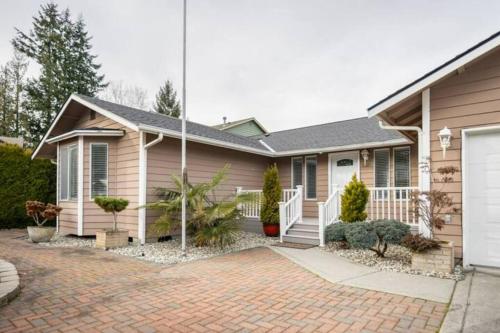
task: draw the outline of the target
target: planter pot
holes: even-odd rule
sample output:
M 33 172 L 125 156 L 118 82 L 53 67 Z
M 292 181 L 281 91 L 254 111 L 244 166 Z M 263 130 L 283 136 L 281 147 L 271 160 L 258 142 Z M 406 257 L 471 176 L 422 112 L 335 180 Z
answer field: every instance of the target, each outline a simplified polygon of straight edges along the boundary
M 279 224 L 263 224 L 263 229 L 266 236 L 271 237 L 275 237 L 279 236 L 280 232 L 280 228 Z
M 412 269 L 416 270 L 425 271 L 433 271 L 447 273 L 452 273 L 454 269 L 454 247 L 453 242 L 446 242 L 442 241 L 440 249 L 435 249 L 427 251 L 420 253 L 412 253 Z
M 110 230 L 101 230 L 96 232 L 96 248 L 107 249 L 112 248 L 123 247 L 128 245 L 128 239 L 129 235 L 128 230 L 120 230 L 116 231 Z
M 33 243 L 48 242 L 50 241 L 54 234 L 56 230 L 56 228 L 52 227 L 45 227 L 29 226 L 31 227 L 27 227 L 29 238 Z

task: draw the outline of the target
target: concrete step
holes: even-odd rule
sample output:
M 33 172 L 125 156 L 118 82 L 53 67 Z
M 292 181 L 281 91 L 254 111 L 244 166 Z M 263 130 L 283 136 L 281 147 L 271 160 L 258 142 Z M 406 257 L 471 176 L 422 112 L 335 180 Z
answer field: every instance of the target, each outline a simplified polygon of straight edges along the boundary
M 319 226 L 318 224 L 299 222 L 297 222 L 291 226 L 290 230 L 295 229 L 303 229 L 312 230 L 318 232 L 319 230 Z
M 319 239 L 318 237 L 298 236 L 294 236 L 287 235 L 283 236 L 283 241 L 287 242 L 303 244 L 319 245 Z
M 297 228 L 292 228 L 287 231 L 287 235 L 294 236 L 302 236 L 318 238 L 318 230 L 303 229 Z

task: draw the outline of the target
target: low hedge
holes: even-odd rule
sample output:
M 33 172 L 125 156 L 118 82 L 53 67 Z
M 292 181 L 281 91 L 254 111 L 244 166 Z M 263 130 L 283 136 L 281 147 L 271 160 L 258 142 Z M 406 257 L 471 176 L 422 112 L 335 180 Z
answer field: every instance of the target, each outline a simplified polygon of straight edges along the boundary
M 26 215 L 25 206 L 25 202 L 29 200 L 36 200 L 44 202 L 55 203 L 56 195 L 56 166 L 46 159 L 39 159 L 31 160 L 31 150 L 25 150 L 15 145 L 4 144 L 0 144 L 0 229 L 11 228 L 22 228 L 28 225 L 33 225 L 32 219 Z

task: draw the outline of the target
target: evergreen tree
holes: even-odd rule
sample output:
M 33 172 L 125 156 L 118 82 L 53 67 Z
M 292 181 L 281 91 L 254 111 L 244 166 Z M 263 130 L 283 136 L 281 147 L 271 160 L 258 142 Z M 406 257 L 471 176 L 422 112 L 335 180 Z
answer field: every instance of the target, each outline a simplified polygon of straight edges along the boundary
M 265 224 L 279 224 L 280 219 L 279 216 L 279 202 L 281 201 L 282 191 L 279 178 L 279 173 L 276 163 L 267 168 L 264 175 L 264 183 L 262 196 L 262 203 L 260 216 L 260 220 Z
M 350 182 L 345 186 L 343 195 L 341 197 L 341 213 L 340 220 L 344 222 L 354 222 L 365 221 L 367 217 L 366 207 L 368 200 L 369 195 L 369 191 L 366 186 L 362 181 L 357 179 L 356 175 L 354 174 Z
M 156 112 L 170 116 L 178 118 L 181 113 L 181 107 L 179 102 L 177 98 L 177 94 L 174 89 L 171 81 L 167 80 L 163 86 L 161 86 L 159 91 L 156 95 L 156 100 L 153 106 L 153 108 Z
M 12 42 L 15 49 L 40 65 L 40 77 L 28 80 L 26 87 L 26 96 L 25 107 L 27 115 L 29 137 L 27 138 L 33 145 L 37 144 L 50 125 L 55 116 L 71 93 L 79 93 L 93 96 L 99 91 L 106 86 L 103 75 L 98 74 L 101 65 L 95 63 L 96 56 L 91 54 L 90 38 L 87 33 L 82 17 L 73 23 L 69 10 L 60 11 L 55 3 L 50 3 L 41 6 L 37 16 L 33 18 L 33 26 L 28 34 L 16 28 L 16 35 Z
M 14 52 L 14 55 L 12 59 L 8 64 L 10 71 L 11 76 L 12 94 L 12 107 L 15 119 L 15 122 L 13 130 L 13 135 L 18 136 L 23 135 L 24 131 L 24 118 L 22 112 L 22 97 L 24 89 L 25 79 L 28 64 L 25 56 L 18 52 Z
M 5 136 L 9 136 L 11 131 L 12 123 L 13 119 L 12 106 L 12 87 L 10 79 L 10 75 L 9 66 L 5 65 L 0 67 L 0 135 Z

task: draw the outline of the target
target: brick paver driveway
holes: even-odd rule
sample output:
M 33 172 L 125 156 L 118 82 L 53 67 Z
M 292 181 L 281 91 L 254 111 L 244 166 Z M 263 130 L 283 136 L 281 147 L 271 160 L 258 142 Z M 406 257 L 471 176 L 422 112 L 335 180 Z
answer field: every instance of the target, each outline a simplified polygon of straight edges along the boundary
M 332 284 L 307 271 L 268 249 L 260 248 L 206 260 L 171 266 L 161 266 L 92 249 L 45 248 L 14 237 L 20 233 L 5 231 L 0 233 L 0 256 L 14 263 L 18 268 L 23 286 L 20 296 L 10 304 L 0 309 L 0 332 L 33 331 L 56 332 L 203 332 L 212 331 L 239 332 L 246 331 L 269 332 L 342 332 L 348 331 L 367 332 L 436 332 L 445 313 L 446 305 L 401 296 Z

